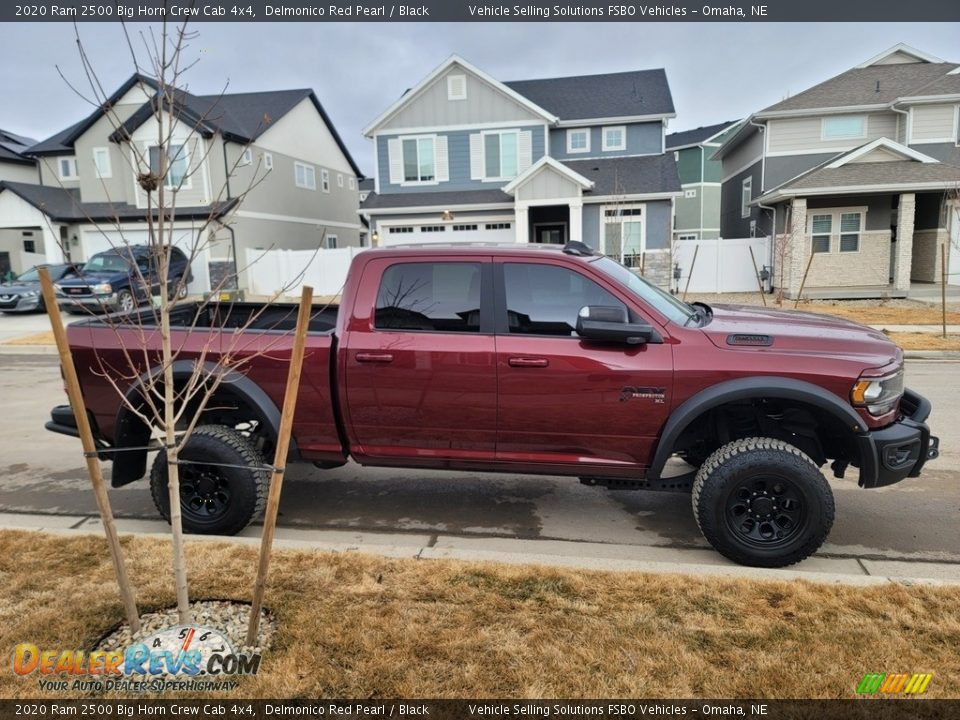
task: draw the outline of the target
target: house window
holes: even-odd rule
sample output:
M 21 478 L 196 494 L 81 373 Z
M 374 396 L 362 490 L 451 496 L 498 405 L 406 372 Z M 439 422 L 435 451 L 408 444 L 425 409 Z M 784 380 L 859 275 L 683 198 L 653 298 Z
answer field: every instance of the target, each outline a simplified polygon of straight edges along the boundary
M 862 215 L 858 212 L 853 213 L 842 213 L 840 220 L 840 244 L 839 248 L 840 252 L 858 252 L 862 220 Z
M 395 263 L 384 272 L 377 296 L 374 324 L 377 329 L 428 332 L 480 332 L 480 292 L 481 264 L 460 262 Z
M 465 75 L 451 75 L 447 77 L 448 100 L 463 100 L 467 98 L 466 83 Z
M 329 170 L 322 168 L 321 171 L 321 188 L 324 193 L 330 193 L 330 181 Z
M 686 189 L 684 192 L 684 198 L 697 198 L 697 191 L 695 187 L 691 189 Z
M 823 140 L 842 139 L 861 139 L 866 137 L 866 117 L 862 115 L 856 115 L 854 116 L 840 116 L 824 117 L 822 120 L 821 134 Z
M 435 180 L 435 137 L 424 137 L 422 138 L 405 138 L 402 142 L 404 178 L 404 182 L 431 182 Z
M 354 176 L 353 178 L 352 176 L 348 178 L 348 185 L 350 190 L 355 190 L 356 186 L 356 182 Z
M 336 235 L 327 235 L 325 240 L 325 244 L 327 249 L 336 249 L 338 246 L 338 239 Z
M 485 179 L 507 179 L 516 177 L 518 173 L 518 132 L 514 131 L 484 133 L 484 157 L 485 161 L 484 172 Z
M 190 189 L 190 179 L 187 174 L 188 162 L 186 147 L 181 144 L 172 144 L 168 146 L 167 159 L 167 172 L 165 178 L 165 188 L 181 188 Z M 150 146 L 149 151 L 149 160 L 151 173 L 160 174 L 160 146 Z
M 343 188 L 344 186 L 344 178 L 342 174 L 338 172 L 337 177 L 337 183 L 338 187 Z
M 243 150 L 241 157 L 240 165 L 243 166 L 250 165 L 253 160 L 252 150 L 249 146 Z
M 741 217 L 746 218 L 750 217 L 751 211 L 750 206 L 750 202 L 752 199 L 752 176 L 742 180 L 741 205 Z
M 603 151 L 621 151 L 626 149 L 626 137 L 625 139 L 626 130 L 625 126 L 612 126 L 610 127 L 604 127 L 602 133 L 602 147 Z
M 63 157 L 58 160 L 58 169 L 60 180 L 73 180 L 78 178 L 76 157 Z
M 590 133 L 589 129 L 569 129 L 567 132 L 567 153 L 585 153 L 590 151 Z
M 404 234 L 413 232 L 413 227 L 409 226 L 397 226 L 393 227 L 389 227 L 388 232 L 392 234 Z
M 604 218 L 604 253 L 618 260 L 627 267 L 638 268 L 643 264 L 643 254 L 646 250 L 645 243 L 645 232 L 643 222 L 644 205 L 639 205 L 604 208 L 603 214 Z
M 316 190 L 316 177 L 315 168 L 311 165 L 299 162 L 294 162 L 295 174 L 295 183 L 297 187 L 313 190 Z
M 36 253 L 36 240 L 23 240 L 23 248 L 24 252 L 29 253 Z
M 813 253 L 826 253 L 830 252 L 830 237 L 832 230 L 832 224 L 833 216 L 829 214 L 816 214 L 812 216 L 811 226 L 812 248 Z
M 110 160 L 109 149 L 104 147 L 93 148 L 93 156 L 95 171 L 98 178 L 110 178 L 112 174 L 111 164 Z
M 272 154 L 268 153 L 264 153 L 263 158 L 265 170 L 273 170 L 273 158 Z

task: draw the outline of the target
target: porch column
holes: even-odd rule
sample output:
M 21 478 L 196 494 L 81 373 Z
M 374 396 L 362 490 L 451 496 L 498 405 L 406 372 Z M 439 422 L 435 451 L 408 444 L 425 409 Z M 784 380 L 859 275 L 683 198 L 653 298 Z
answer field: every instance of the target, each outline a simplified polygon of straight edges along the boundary
M 582 210 L 583 206 L 582 201 L 571 201 L 569 204 L 569 241 L 583 241 L 583 229 Z
M 915 211 L 915 193 L 901 193 L 899 201 L 897 227 L 897 236 L 894 279 L 894 290 L 906 292 L 910 287 Z
M 789 260 L 789 266 L 784 274 L 785 282 L 785 291 L 789 297 L 796 297 L 801 285 L 809 253 L 807 234 L 807 198 L 795 198 L 792 202 L 792 207 L 790 215 L 790 227 L 783 230 L 790 235 L 785 241 L 790 244 L 784 253 L 784 260 Z
M 529 230 L 528 207 L 518 205 L 515 210 L 515 241 L 518 243 L 529 243 Z

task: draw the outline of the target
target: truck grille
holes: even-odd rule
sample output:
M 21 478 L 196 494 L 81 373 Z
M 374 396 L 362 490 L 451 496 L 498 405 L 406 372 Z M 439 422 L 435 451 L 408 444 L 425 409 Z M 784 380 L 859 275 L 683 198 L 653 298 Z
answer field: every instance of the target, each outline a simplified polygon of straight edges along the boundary
M 93 295 L 88 286 L 68 286 L 62 288 L 63 295 L 70 297 L 80 297 Z

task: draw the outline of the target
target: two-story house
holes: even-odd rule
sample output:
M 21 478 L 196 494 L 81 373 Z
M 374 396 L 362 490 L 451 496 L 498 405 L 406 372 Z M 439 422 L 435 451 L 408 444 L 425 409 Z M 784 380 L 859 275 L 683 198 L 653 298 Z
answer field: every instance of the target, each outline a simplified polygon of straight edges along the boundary
M 958 232 L 957 192 L 960 177 L 960 66 L 900 44 L 841 74 L 752 115 L 713 155 L 723 163 L 721 231 L 724 238 L 774 234 L 773 251 L 774 279 L 791 297 L 797 294 L 809 265 L 804 295 L 813 297 L 904 296 L 913 282 L 939 282 L 941 275 L 941 246 L 951 247 L 949 236 Z M 957 248 L 948 261 L 960 272 Z
M 0 182 L 7 181 L 34 183 L 38 181 L 38 173 L 35 160 L 26 154 L 27 149 L 37 141 L 33 139 L 0 129 Z M 31 262 L 34 255 L 35 235 L 33 230 L 10 227 L 5 229 L 0 229 L 0 279 L 7 277 L 10 272 L 19 274 L 35 263 Z
M 406 92 L 363 130 L 374 141 L 376 161 L 375 187 L 362 204 L 361 213 L 370 220 L 373 243 L 381 245 L 432 242 L 507 242 L 560 243 L 582 241 L 643 270 L 664 286 L 669 280 L 672 202 L 681 192 L 673 156 L 664 152 L 665 126 L 676 113 L 663 69 L 585 76 L 502 82 L 454 55 Z
M 192 293 L 208 290 L 239 271 L 239 287 L 245 287 L 248 250 L 333 248 L 359 245 L 362 225 L 357 215 L 359 170 L 313 90 L 302 89 L 202 96 L 179 91 L 174 102 L 163 105 L 172 126 L 166 187 L 177 188 L 174 243 L 201 248 L 193 267 Z M 39 230 L 47 260 L 58 261 L 63 255 L 76 262 L 118 243 L 145 243 L 148 197 L 136 179 L 140 174 L 159 170 L 157 85 L 151 78 L 135 74 L 87 118 L 29 148 L 39 165 L 39 185 L 5 181 L 0 187 L 0 224 L 12 222 Z
M 713 154 L 739 125 L 739 121 L 733 122 L 729 121 L 670 134 L 666 136 L 666 151 L 674 153 L 683 194 L 676 200 L 673 231 L 675 240 L 694 240 L 720 238 L 720 202 L 722 169 L 720 161 L 712 159 Z

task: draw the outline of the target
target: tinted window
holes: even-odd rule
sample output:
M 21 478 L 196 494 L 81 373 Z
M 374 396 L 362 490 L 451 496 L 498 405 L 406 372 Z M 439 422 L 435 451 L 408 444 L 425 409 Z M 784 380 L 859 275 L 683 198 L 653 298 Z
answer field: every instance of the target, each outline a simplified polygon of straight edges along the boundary
M 453 332 L 480 332 L 480 305 L 481 265 L 477 263 L 405 263 L 391 266 L 384 273 L 378 293 L 374 327 L 381 329 Z
M 592 280 L 572 270 L 552 265 L 505 263 L 504 268 L 505 286 L 509 329 L 511 333 L 563 336 L 574 336 L 579 310 L 586 305 L 616 306 L 626 309 L 623 303 Z

